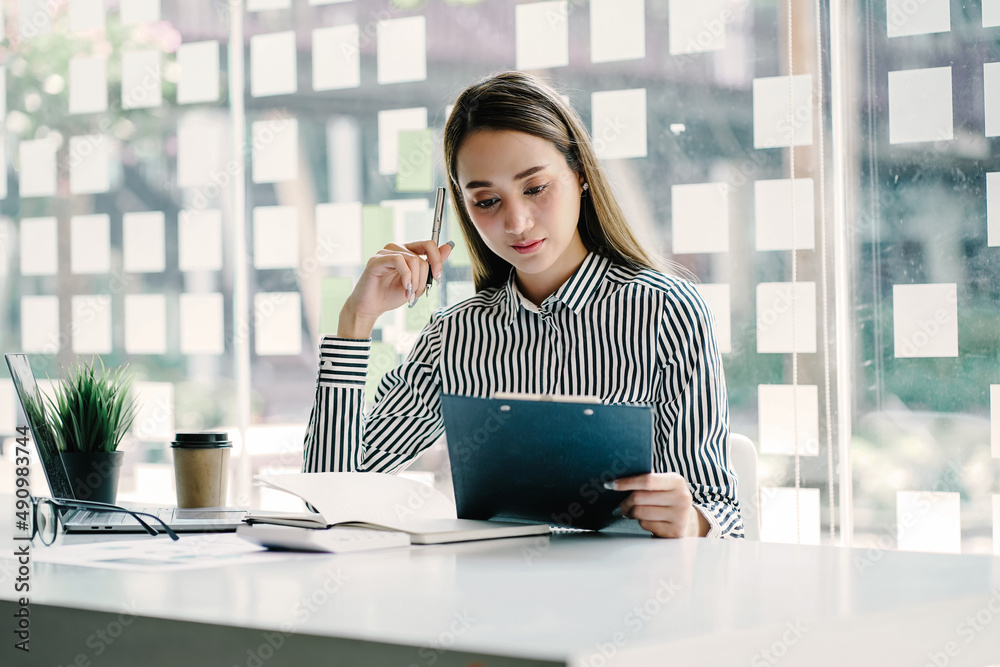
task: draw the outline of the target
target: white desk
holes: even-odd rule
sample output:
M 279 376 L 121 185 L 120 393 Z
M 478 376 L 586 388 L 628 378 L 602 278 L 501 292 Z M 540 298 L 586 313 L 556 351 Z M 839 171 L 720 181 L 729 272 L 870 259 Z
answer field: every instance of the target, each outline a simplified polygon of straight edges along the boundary
M 334 556 L 297 556 L 295 561 L 151 574 L 36 564 L 32 576 L 30 661 L 12 651 L 13 588 L 8 558 L 0 564 L 0 614 L 3 664 L 62 665 L 238 665 L 262 667 L 315 664 L 428 666 L 439 665 L 489 666 L 533 664 L 616 665 L 914 665 L 960 666 L 981 667 L 1000 660 L 1000 558 L 886 552 L 862 572 L 854 561 L 867 553 L 830 548 L 689 539 L 676 541 L 596 535 L 556 535 Z M 970 636 L 960 626 L 976 614 L 989 622 Z

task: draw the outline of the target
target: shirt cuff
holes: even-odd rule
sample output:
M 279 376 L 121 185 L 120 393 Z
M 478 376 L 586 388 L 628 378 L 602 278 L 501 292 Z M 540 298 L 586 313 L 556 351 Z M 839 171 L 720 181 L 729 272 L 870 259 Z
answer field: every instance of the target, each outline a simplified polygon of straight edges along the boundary
M 708 532 L 705 536 L 705 538 L 722 538 L 722 529 L 717 517 L 705 507 L 695 504 L 694 507 L 704 516 L 710 527 Z
M 350 339 L 333 336 L 324 336 L 320 344 L 318 382 L 319 386 L 342 386 L 354 388 L 363 388 L 366 382 L 367 370 L 371 348 L 371 339 Z

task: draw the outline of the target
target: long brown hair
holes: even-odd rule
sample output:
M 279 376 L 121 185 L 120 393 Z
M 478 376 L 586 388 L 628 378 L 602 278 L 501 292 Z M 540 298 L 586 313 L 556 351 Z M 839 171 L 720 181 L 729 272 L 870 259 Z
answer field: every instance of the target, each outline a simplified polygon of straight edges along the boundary
M 514 70 L 488 76 L 469 86 L 457 99 L 444 130 L 444 155 L 451 194 L 471 258 L 476 291 L 506 283 L 512 266 L 491 251 L 482 240 L 464 205 L 457 173 L 457 154 L 466 138 L 478 131 L 517 131 L 549 140 L 564 157 L 569 167 L 580 175 L 589 186 L 586 196 L 582 197 L 578 228 L 584 245 L 587 249 L 633 267 L 660 270 L 663 262 L 641 247 L 615 197 L 594 150 L 588 131 L 577 114 L 551 86 L 534 76 Z

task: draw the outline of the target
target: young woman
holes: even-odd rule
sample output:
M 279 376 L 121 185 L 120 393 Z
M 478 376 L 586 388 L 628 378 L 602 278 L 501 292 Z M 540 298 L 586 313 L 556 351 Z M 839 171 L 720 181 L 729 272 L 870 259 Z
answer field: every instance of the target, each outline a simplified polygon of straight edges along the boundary
M 658 537 L 744 535 L 728 453 L 728 409 L 724 376 L 709 310 L 692 284 L 657 271 L 657 261 L 640 247 L 616 201 L 581 120 L 551 87 L 526 73 L 508 72 L 485 78 L 462 92 L 445 127 L 444 150 L 450 190 L 473 264 L 476 296 L 435 312 L 405 362 L 383 376 L 370 414 L 363 415 L 365 377 L 373 325 L 380 315 L 422 295 L 428 270 L 438 279 L 453 246 L 424 241 L 387 246 L 370 259 L 340 315 L 338 335 L 325 337 L 321 343 L 317 392 L 305 440 L 304 471 L 397 471 L 444 433 L 438 392 L 487 397 L 500 392 L 592 395 L 607 403 L 644 403 L 654 406 L 654 473 L 616 480 L 614 488 L 630 491 L 621 512 Z

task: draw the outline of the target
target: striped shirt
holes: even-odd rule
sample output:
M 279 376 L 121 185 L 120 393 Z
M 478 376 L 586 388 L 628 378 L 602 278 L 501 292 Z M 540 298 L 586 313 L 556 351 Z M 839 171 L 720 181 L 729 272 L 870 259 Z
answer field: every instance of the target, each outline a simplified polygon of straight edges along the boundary
M 316 395 L 305 438 L 304 471 L 398 471 L 439 438 L 444 430 L 439 393 L 486 397 L 501 392 L 598 396 L 605 404 L 647 404 L 653 406 L 654 423 L 653 472 L 677 471 L 688 483 L 695 503 L 712 525 L 708 536 L 743 537 L 743 527 L 736 498 L 737 481 L 730 466 L 728 446 L 729 421 L 726 386 L 711 313 L 693 285 L 676 277 L 625 266 L 591 252 L 575 273 L 537 308 L 518 293 L 513 270 L 506 284 L 481 290 L 472 297 L 433 313 L 405 362 L 383 375 L 371 411 L 364 415 L 364 388 L 371 341 L 325 336 L 321 343 Z

